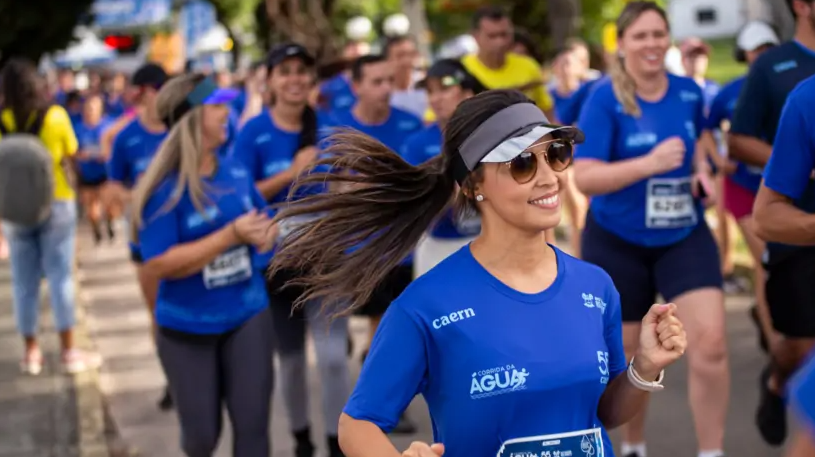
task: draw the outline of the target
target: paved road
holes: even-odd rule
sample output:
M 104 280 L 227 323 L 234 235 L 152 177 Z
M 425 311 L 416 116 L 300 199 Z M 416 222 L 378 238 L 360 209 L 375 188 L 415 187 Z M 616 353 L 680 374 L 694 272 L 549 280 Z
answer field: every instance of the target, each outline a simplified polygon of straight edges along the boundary
M 178 447 L 178 431 L 174 414 L 159 413 L 155 405 L 164 383 L 148 334 L 148 318 L 140 299 L 132 268 L 126 260 L 126 250 L 123 243 L 85 251 L 81 257 L 83 293 L 89 309 L 88 324 L 92 336 L 106 360 L 100 377 L 110 414 L 119 432 L 121 445 L 132 453 L 148 457 L 182 457 Z M 759 439 L 753 426 L 753 414 L 757 398 L 756 380 L 764 359 L 757 349 L 754 330 L 746 315 L 747 299 L 730 298 L 728 302 L 728 339 L 731 353 L 732 383 L 732 399 L 728 424 L 726 447 L 730 456 L 751 457 L 773 457 L 782 455 L 779 450 L 769 448 Z M 647 428 L 650 455 L 664 457 L 695 456 L 695 441 L 686 396 L 687 387 L 683 364 L 672 368 L 666 376 L 669 389 L 654 396 Z M 279 392 L 274 399 L 273 416 L 274 457 L 290 457 L 292 446 Z M 396 437 L 397 445 L 406 446 L 413 439 L 430 440 L 430 427 L 425 405 L 417 399 L 410 407 L 410 414 L 419 421 L 420 431 L 415 437 Z M 311 405 L 312 417 L 319 418 L 319 391 L 314 374 L 310 382 L 314 400 Z M 352 325 L 355 339 L 361 342 L 365 337 L 365 323 L 353 320 Z M 229 433 L 225 433 L 217 456 L 229 456 L 230 443 Z M 315 424 L 317 437 L 322 436 L 319 424 Z M 354 371 L 358 371 L 358 362 L 351 362 Z

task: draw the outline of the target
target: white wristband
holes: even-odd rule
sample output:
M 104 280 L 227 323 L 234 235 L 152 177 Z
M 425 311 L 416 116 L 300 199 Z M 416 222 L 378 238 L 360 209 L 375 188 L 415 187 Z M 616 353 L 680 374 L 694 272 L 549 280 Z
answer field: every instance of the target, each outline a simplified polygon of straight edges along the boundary
M 662 382 L 664 378 L 664 370 L 660 372 L 658 378 L 654 381 L 645 381 L 635 369 L 633 364 L 634 358 L 632 358 L 627 370 L 627 376 L 632 385 L 638 389 L 649 392 L 653 392 L 660 391 L 664 389 Z

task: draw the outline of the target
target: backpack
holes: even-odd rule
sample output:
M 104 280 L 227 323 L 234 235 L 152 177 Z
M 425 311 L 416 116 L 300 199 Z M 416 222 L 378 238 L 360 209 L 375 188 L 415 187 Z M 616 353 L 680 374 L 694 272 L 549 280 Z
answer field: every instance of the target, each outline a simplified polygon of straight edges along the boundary
M 54 197 L 54 164 L 52 155 L 40 138 L 40 134 L 47 109 L 37 113 L 34 121 L 25 132 L 10 132 L 0 119 L 0 178 L 0 219 L 27 227 L 35 227 L 49 218 Z

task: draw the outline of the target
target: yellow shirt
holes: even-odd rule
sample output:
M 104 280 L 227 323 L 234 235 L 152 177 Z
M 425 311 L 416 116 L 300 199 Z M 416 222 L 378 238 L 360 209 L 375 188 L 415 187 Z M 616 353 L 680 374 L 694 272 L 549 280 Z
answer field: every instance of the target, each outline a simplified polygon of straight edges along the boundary
M 40 132 L 40 137 L 46 147 L 52 155 L 54 166 L 54 177 L 55 181 L 54 196 L 55 200 L 71 200 L 75 198 L 74 191 L 67 181 L 62 164 L 63 158 L 74 155 L 79 147 L 68 113 L 61 106 L 53 105 L 49 109 L 43 120 L 43 126 Z M 0 115 L 0 120 L 9 131 L 16 131 L 15 119 L 10 109 L 4 109 Z
M 474 76 L 485 86 L 490 89 L 520 89 L 526 86 L 531 86 L 522 91 L 544 111 L 552 110 L 553 100 L 547 91 L 542 79 L 540 66 L 532 58 L 514 53 L 508 53 L 503 67 L 499 69 L 493 69 L 486 66 L 473 53 L 462 58 L 462 62 L 469 72 Z

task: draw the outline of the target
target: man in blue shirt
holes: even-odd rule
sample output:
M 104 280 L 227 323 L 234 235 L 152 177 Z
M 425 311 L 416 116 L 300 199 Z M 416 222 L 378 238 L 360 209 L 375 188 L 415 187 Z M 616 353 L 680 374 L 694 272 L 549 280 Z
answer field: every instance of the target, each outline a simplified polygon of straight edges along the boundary
M 334 112 L 332 126 L 357 130 L 378 140 L 393 151 L 400 151 L 406 139 L 422 129 L 422 121 L 414 115 L 390 105 L 392 93 L 394 89 L 394 72 L 392 66 L 383 55 L 365 55 L 357 59 L 351 66 L 351 81 L 356 100 L 350 110 L 338 110 Z M 367 304 L 360 309 L 359 313 L 370 318 L 370 340 L 372 340 L 381 319 L 391 302 L 397 298 L 413 279 L 413 260 L 411 255 L 389 274 L 387 279 L 380 285 Z M 408 434 L 415 432 L 415 427 L 404 417 L 394 432 Z
M 796 195 L 791 194 L 791 183 L 781 183 L 777 172 L 765 172 L 765 182 L 756 198 L 755 215 L 759 236 L 768 242 L 765 260 L 768 273 L 766 295 L 774 328 L 783 337 L 772 350 L 772 370 L 766 369 L 762 376 L 761 399 L 757 415 L 757 424 L 764 439 L 771 444 L 780 445 L 786 437 L 786 417 L 782 393 L 788 377 L 799 365 L 815 339 L 815 282 L 797 265 L 815 265 L 815 249 L 802 247 L 803 243 L 790 234 L 797 227 L 794 214 L 804 214 L 793 209 L 791 200 L 798 200 L 797 208 L 808 208 L 805 187 L 795 187 Z M 793 149 L 809 148 L 807 139 L 799 143 L 785 138 L 787 129 L 778 129 L 781 113 L 788 96 L 799 83 L 815 73 L 815 0 L 788 0 L 796 18 L 796 30 L 794 39 L 766 52 L 751 66 L 735 110 L 728 143 L 730 156 L 746 164 L 761 167 L 768 163 L 772 152 L 777 166 L 801 174 L 806 183 L 812 167 L 793 169 L 790 165 L 796 153 Z M 795 132 L 793 137 L 797 139 L 808 132 Z M 801 182 L 786 175 L 789 180 Z
M 772 154 L 764 173 L 764 180 L 757 195 L 754 214 L 759 236 L 769 241 L 797 246 L 794 251 L 791 246 L 783 251 L 783 261 L 769 265 L 767 292 L 774 325 L 783 336 L 773 351 L 773 372 L 763 390 L 759 412 L 757 419 L 760 430 L 769 444 L 781 444 L 786 436 L 785 411 L 782 397 L 786 382 L 815 345 L 815 228 L 815 187 L 811 178 L 815 163 L 815 113 L 811 110 L 815 102 L 815 77 L 811 77 L 802 83 L 790 94 L 781 116 Z

